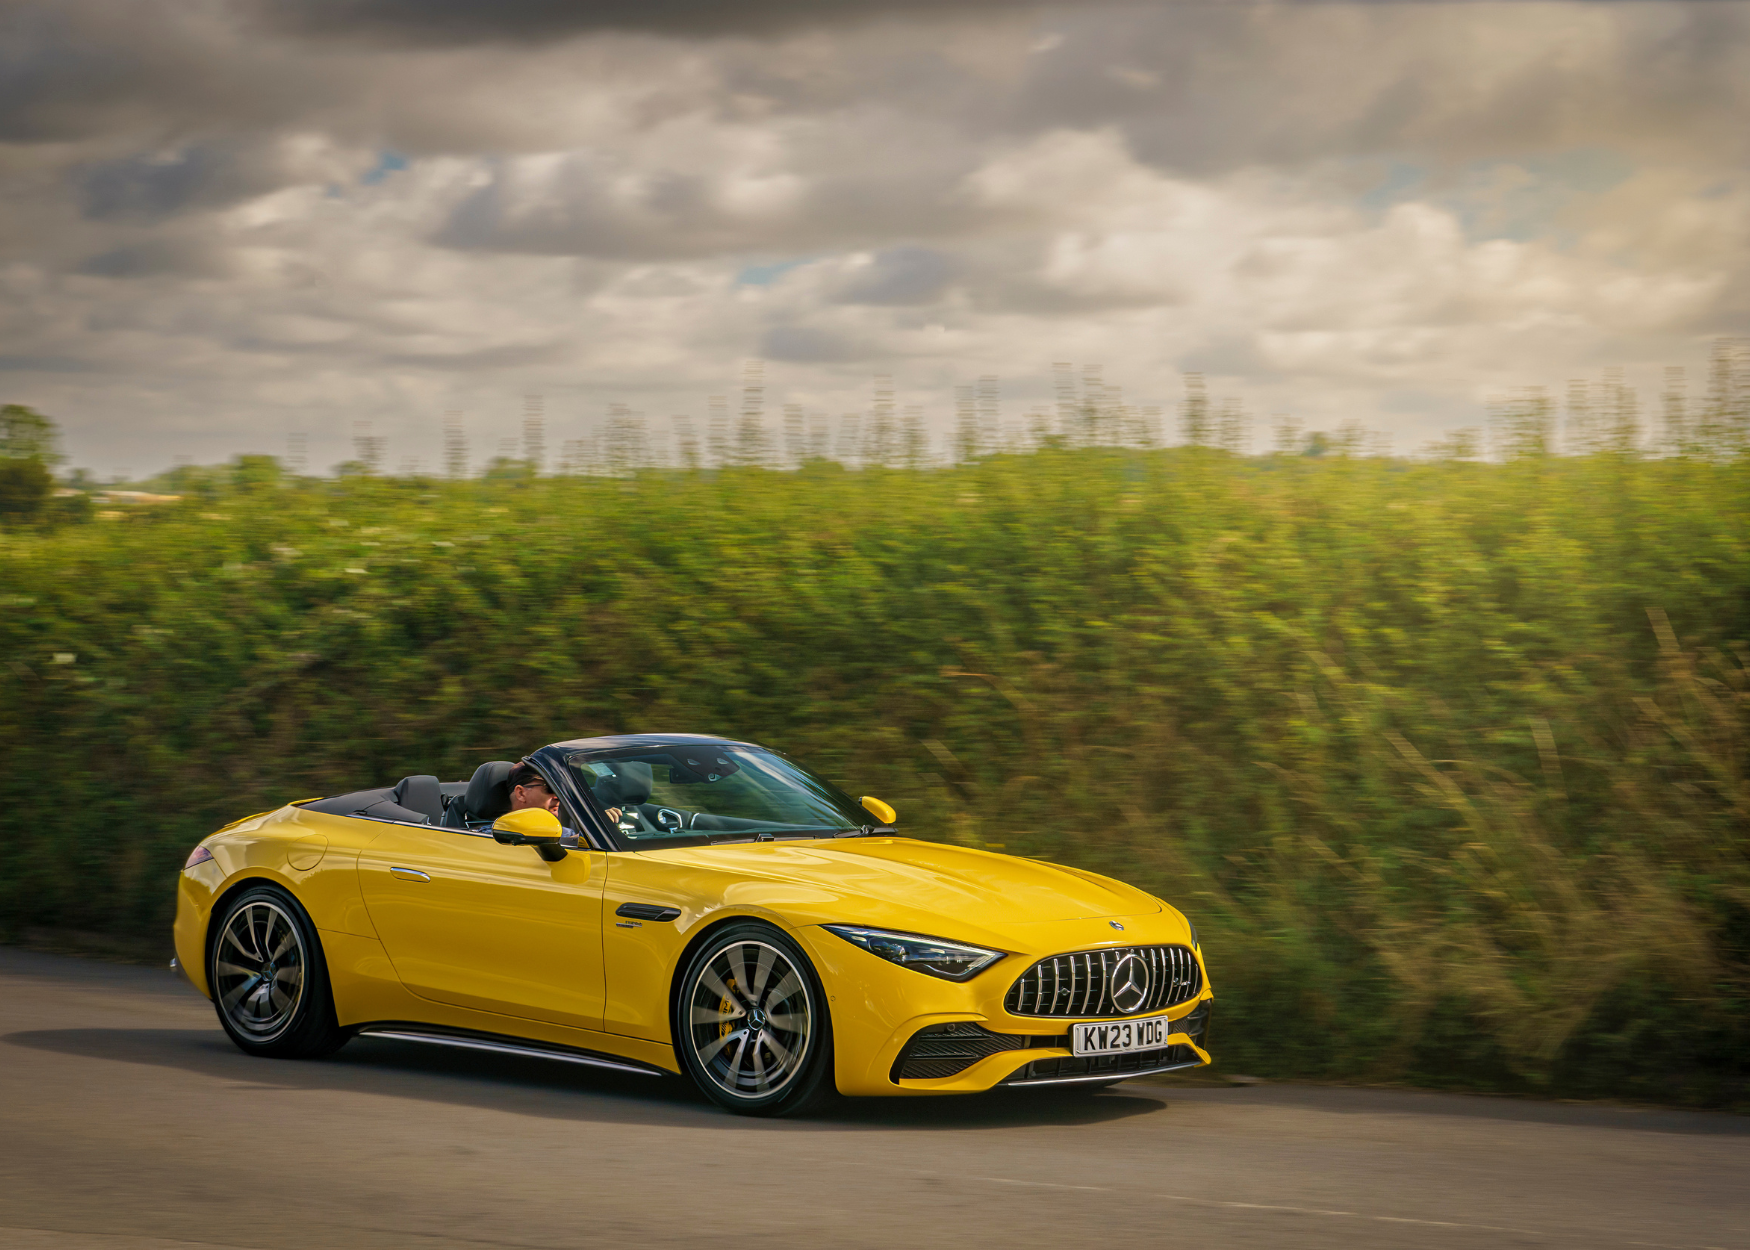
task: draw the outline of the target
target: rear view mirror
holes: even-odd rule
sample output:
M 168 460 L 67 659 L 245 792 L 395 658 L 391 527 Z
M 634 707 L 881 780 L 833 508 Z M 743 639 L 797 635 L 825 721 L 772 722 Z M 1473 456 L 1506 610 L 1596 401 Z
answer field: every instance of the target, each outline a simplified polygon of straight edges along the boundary
M 492 836 L 503 845 L 534 845 L 543 859 L 554 862 L 565 857 L 566 852 L 558 843 L 564 832 L 556 816 L 545 808 L 531 807 L 512 812 L 498 818 L 492 828 Z
M 891 825 L 897 821 L 897 812 L 893 807 L 879 799 L 872 796 L 863 796 L 859 801 L 862 807 L 875 816 L 880 824 Z

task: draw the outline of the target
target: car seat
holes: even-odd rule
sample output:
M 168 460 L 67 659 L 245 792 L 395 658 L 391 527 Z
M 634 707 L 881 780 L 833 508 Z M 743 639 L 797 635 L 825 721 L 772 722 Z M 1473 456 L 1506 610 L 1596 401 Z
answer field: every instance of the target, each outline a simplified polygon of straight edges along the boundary
M 430 775 L 413 775 L 404 778 L 394 787 L 391 797 L 401 807 L 421 814 L 432 824 L 440 824 L 444 813 L 441 785 L 437 777 Z
M 640 761 L 619 761 L 610 765 L 616 772 L 598 781 L 591 789 L 592 794 L 603 809 L 616 808 L 624 809 L 636 807 L 649 801 L 653 783 L 653 772 L 651 764 Z
M 476 769 L 463 796 L 452 800 L 443 814 L 442 823 L 448 827 L 465 828 L 467 823 L 492 821 L 509 811 L 510 801 L 509 777 L 516 764 L 509 761 L 488 761 Z

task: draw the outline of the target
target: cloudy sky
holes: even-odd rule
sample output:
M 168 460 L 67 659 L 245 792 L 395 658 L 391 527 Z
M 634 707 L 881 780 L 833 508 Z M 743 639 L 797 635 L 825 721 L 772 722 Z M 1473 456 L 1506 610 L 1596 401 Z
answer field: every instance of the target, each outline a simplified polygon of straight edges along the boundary
M 72 459 L 106 475 L 306 443 L 312 470 L 347 457 L 361 421 L 387 441 L 387 462 L 438 466 L 444 413 L 460 410 L 477 461 L 518 431 L 526 393 L 543 395 L 550 448 L 595 431 L 611 404 L 702 421 L 711 395 L 732 394 L 748 359 L 764 360 L 767 400 L 831 417 L 867 406 L 878 373 L 945 430 L 958 386 L 997 374 L 1009 421 L 1050 395 L 1053 361 L 1095 366 L 1132 401 L 1175 409 L 1189 370 L 1255 413 L 1260 448 L 1277 413 L 1317 429 L 1359 419 L 1410 451 L 1450 428 L 1479 424 L 1488 396 L 1622 366 L 1650 402 L 1665 364 L 1699 371 L 1712 339 L 1750 331 L 1750 2 L 1652 3 L 1080 3 L 1045 8 L 993 0 L 495 0 L 4 0 L 0 24 L 0 400 L 34 404 L 63 423 Z

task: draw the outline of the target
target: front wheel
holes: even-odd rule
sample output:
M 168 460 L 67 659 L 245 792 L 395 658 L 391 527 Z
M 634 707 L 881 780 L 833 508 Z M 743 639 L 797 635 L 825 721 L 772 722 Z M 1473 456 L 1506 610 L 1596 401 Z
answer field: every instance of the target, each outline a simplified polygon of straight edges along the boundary
M 348 1035 L 337 1026 L 325 965 L 317 935 L 305 912 L 289 894 L 273 885 L 251 886 L 229 902 L 217 920 L 208 960 L 208 982 L 222 1027 L 238 1047 L 249 1054 L 262 1057 L 305 1058 L 328 1054 L 342 1046 Z
M 773 1116 L 817 1108 L 835 1096 L 831 1026 L 825 995 L 811 962 L 797 944 L 773 925 L 745 921 L 720 930 L 699 950 L 684 971 L 676 1001 L 674 1032 L 681 1063 L 700 1089 L 718 1105 L 741 1114 Z

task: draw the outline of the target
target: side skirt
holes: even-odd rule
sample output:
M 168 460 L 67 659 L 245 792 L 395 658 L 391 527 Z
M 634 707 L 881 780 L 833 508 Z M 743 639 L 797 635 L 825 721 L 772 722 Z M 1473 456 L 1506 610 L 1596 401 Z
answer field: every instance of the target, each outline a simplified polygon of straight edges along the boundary
M 390 1021 L 366 1024 L 353 1029 L 356 1035 L 516 1056 L 546 1059 L 625 1073 L 652 1076 L 672 1075 L 661 1068 L 637 1060 L 601 1054 L 581 1049 L 488 1033 L 415 1023 Z

